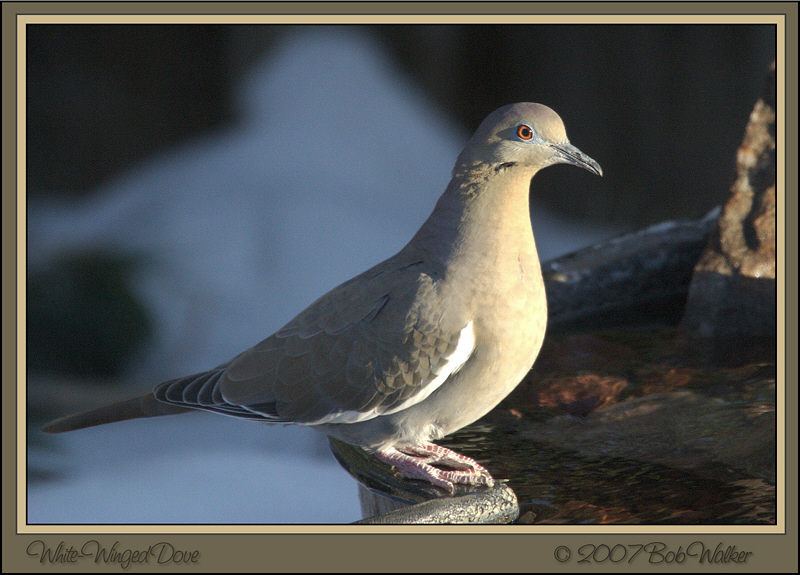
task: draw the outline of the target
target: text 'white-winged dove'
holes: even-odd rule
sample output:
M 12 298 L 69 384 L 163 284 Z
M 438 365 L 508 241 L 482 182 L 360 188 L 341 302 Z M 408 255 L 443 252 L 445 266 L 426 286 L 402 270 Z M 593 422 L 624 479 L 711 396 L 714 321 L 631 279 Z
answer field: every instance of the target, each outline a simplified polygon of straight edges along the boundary
M 121 420 L 179 413 L 199 409 L 253 420 L 308 425 L 345 442 L 366 448 L 410 478 L 422 479 L 452 492 L 454 483 L 493 485 L 492 475 L 475 461 L 431 442 L 480 419 L 513 390 L 531 368 L 543 342 L 547 317 L 545 289 L 530 222 L 529 187 L 531 178 L 541 169 L 557 163 L 573 164 L 602 176 L 601 166 L 569 143 L 561 118 L 546 105 L 519 103 L 498 109 L 485 119 L 458 158 L 448 187 L 419 231 L 400 252 L 320 297 L 275 334 L 210 371 L 161 383 L 153 392 L 129 400 L 58 419 L 45 426 L 44 432 L 57 433 Z

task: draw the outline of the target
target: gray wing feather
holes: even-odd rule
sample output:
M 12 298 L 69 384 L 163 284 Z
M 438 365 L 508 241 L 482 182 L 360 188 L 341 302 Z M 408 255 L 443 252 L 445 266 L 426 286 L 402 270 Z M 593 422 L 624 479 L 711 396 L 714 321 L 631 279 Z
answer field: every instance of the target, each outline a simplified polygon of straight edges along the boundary
M 390 260 L 333 290 L 313 303 L 282 329 L 225 365 L 206 373 L 165 383 L 156 390 L 156 397 L 162 401 L 249 418 L 312 424 L 343 412 L 352 414 L 381 413 L 412 397 L 434 379 L 437 369 L 455 348 L 465 321 L 458 319 L 451 321 L 436 315 L 436 288 L 431 277 L 412 264 L 388 267 Z

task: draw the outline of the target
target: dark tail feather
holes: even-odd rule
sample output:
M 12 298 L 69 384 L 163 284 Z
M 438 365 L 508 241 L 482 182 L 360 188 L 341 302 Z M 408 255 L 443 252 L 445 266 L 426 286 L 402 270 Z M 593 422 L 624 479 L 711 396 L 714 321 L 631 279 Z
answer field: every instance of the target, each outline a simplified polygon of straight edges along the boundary
M 193 410 L 189 408 L 184 408 L 164 403 L 157 400 L 151 392 L 144 395 L 113 404 L 62 417 L 46 424 L 41 430 L 46 433 L 60 433 L 124 420 L 182 413 Z

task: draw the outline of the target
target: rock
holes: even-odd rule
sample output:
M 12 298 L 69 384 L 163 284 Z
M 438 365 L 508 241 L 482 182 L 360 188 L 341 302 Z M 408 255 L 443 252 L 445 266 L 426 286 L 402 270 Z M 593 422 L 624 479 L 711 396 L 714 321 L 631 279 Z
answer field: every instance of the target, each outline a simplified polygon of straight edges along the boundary
M 624 378 L 594 374 L 578 374 L 571 377 L 566 376 L 555 378 L 548 383 L 547 387 L 537 393 L 536 402 L 538 406 L 558 409 L 568 414 L 580 417 L 584 417 L 594 410 L 602 409 L 616 402 L 616 397 L 629 385 Z
M 548 328 L 549 332 L 574 330 L 587 331 L 615 326 L 658 324 L 677 325 L 685 308 L 689 286 L 694 268 L 712 231 L 719 210 L 715 209 L 699 220 L 663 222 L 635 232 L 622 235 L 604 243 L 588 247 L 543 263 L 542 268 L 548 299 Z
M 775 334 L 776 324 L 776 170 L 775 164 L 776 130 L 775 67 L 774 62 L 765 81 L 764 93 L 752 111 L 743 141 L 737 153 L 737 177 L 730 190 L 730 196 L 718 219 L 717 228 L 695 268 L 686 309 L 682 322 L 683 328 L 703 338 L 736 334 L 757 336 Z
M 354 523 L 358 524 L 509 524 L 519 517 L 519 507 L 515 493 L 507 484 L 499 483 L 489 490 L 448 498 L 436 498 L 376 515 L 367 514 L 365 519 Z M 373 501 L 374 494 L 359 484 L 359 492 L 362 504 Z

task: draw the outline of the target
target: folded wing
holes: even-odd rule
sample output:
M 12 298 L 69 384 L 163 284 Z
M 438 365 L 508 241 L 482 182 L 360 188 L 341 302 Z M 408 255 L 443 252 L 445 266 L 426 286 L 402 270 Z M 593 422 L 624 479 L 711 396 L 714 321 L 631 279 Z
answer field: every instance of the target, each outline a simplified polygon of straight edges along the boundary
M 468 360 L 475 346 L 471 322 L 466 318 L 447 317 L 447 306 L 440 301 L 434 279 L 419 271 L 415 262 L 392 266 L 390 260 L 333 290 L 309 306 L 281 330 L 223 366 L 209 372 L 164 383 L 155 392 L 159 400 L 175 405 L 194 407 L 245 418 L 312 425 L 326 423 L 352 423 L 407 408 L 424 399 L 440 386 Z

